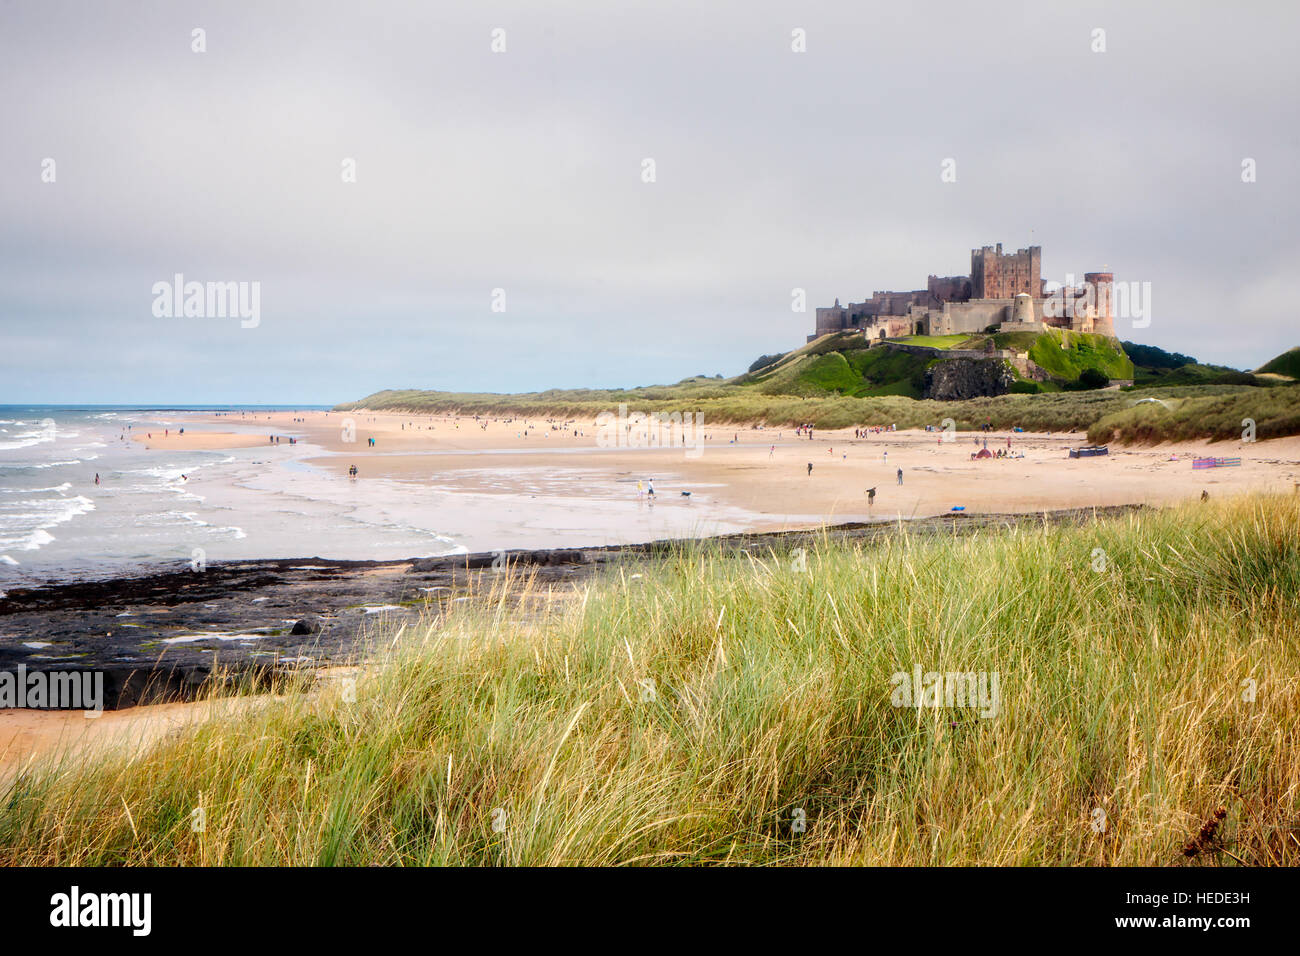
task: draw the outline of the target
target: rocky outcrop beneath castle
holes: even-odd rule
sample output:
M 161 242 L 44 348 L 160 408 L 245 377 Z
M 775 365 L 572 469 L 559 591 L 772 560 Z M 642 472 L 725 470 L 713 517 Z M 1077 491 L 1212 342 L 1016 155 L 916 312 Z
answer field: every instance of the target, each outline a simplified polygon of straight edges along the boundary
M 923 398 L 948 401 L 1006 394 L 1015 380 L 1015 371 L 1003 359 L 988 359 L 955 358 L 936 363 L 926 370 Z

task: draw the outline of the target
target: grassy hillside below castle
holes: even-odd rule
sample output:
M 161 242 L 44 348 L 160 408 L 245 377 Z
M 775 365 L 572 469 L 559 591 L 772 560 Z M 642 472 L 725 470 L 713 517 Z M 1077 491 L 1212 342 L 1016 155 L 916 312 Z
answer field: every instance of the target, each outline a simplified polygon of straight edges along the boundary
M 879 345 L 872 348 L 860 334 L 842 333 L 823 337 L 802 348 L 780 356 L 766 356 L 774 361 L 733 380 L 742 385 L 754 384 L 766 394 L 814 395 L 828 391 L 855 397 L 897 395 L 918 399 L 923 397 L 926 370 L 951 351 L 1013 350 L 1025 354 L 1051 377 L 1045 382 L 1032 382 L 1018 375 L 1023 393 L 1058 391 L 1076 386 L 1086 369 L 1097 370 L 1108 380 L 1133 380 L 1135 368 L 1118 342 L 1105 336 L 1052 329 L 1042 333 L 1024 332 L 974 335 L 912 336 L 897 341 L 902 344 L 939 350 L 930 354 L 902 351 Z
M 1201 364 L 1187 356 L 1097 336 L 1053 330 L 1045 334 L 1019 333 L 968 336 L 914 337 L 903 342 L 942 350 L 995 348 L 1022 351 L 1050 376 L 1046 382 L 1029 381 L 1017 373 L 1011 394 L 954 401 L 922 400 L 927 370 L 943 360 L 941 352 L 914 352 L 882 347 L 870 348 L 860 334 L 842 333 L 825 336 L 786 354 L 761 356 L 745 373 L 731 378 L 695 376 L 674 384 L 623 389 L 573 389 L 511 394 L 384 390 L 336 409 L 543 418 L 586 422 L 623 404 L 636 412 L 698 412 L 707 423 L 788 427 L 807 422 L 822 428 L 894 423 L 900 428 L 935 426 L 950 417 L 962 431 L 990 423 L 997 429 L 1019 427 L 1032 431 L 1088 431 L 1091 440 L 1156 441 L 1166 438 L 1238 439 L 1243 418 L 1255 419 L 1259 439 L 1300 433 L 1300 385 L 1280 374 L 1258 376 Z M 1134 380 L 1129 389 L 1085 388 L 1089 369 L 1093 380 Z M 1290 352 L 1267 365 L 1286 367 Z

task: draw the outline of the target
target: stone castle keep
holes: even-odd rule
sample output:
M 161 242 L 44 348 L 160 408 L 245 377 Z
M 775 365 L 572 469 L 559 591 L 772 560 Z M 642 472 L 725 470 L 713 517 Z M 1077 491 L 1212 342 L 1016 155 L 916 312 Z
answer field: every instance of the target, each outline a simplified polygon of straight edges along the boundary
M 1083 286 L 1068 286 L 1045 296 L 1041 268 L 1041 247 L 1034 246 L 1004 255 L 1001 243 L 972 250 L 970 276 L 929 276 L 926 289 L 907 292 L 874 292 L 868 300 L 842 306 L 837 298 L 834 307 L 816 309 L 816 329 L 807 341 L 835 332 L 862 331 L 868 339 L 898 338 L 913 335 L 941 335 L 983 332 L 992 327 L 1001 332 L 1040 331 L 1052 327 L 1114 336 L 1112 305 L 1113 274 L 1106 272 L 1085 273 Z

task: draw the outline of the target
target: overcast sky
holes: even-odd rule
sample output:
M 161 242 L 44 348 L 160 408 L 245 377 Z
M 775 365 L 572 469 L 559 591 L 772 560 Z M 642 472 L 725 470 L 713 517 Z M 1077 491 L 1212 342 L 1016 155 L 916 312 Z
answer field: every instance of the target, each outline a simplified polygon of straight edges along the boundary
M 967 274 L 972 246 L 1041 244 L 1045 279 L 1108 268 L 1119 280 L 1151 283 L 1150 327 L 1117 321 L 1119 336 L 1246 368 L 1300 343 L 1295 291 L 1300 280 L 1297 5 L 1280 3 L 710 2 L 117 2 L 0 0 L 0 403 L 336 403 L 389 387 L 498 391 L 647 384 L 742 370 L 759 354 L 793 349 L 812 331 L 814 306 L 925 286 L 927 274 Z M 155 317 L 153 285 L 179 273 L 189 281 L 260 282 L 260 324 L 246 329 L 236 317 Z M 807 289 L 808 312 L 791 311 L 793 288 Z M 1256 182 L 1242 182 L 1244 159 L 1255 160 Z M 806 31 L 806 53 L 792 51 L 794 30 Z M 956 182 L 940 178 L 946 158 L 955 160 Z M 504 289 L 505 312 L 493 312 L 493 289 Z M 495 28 L 504 29 L 505 52 L 492 52 Z M 643 160 L 654 159 L 655 182 L 643 182 Z M 344 160 L 355 160 L 356 182 L 344 182 Z M 203 29 L 206 52 L 193 52 L 195 28 Z

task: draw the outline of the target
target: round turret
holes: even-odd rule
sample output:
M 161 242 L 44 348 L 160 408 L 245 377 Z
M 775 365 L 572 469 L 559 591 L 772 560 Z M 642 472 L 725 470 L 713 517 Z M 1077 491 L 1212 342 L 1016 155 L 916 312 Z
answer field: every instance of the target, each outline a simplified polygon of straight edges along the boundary
M 1084 273 L 1084 280 L 1091 287 L 1095 310 L 1093 331 L 1114 337 L 1113 310 L 1113 273 L 1107 272 Z
M 1026 293 L 1019 293 L 1014 297 L 1011 315 L 1011 322 L 1018 324 L 1031 324 L 1035 322 L 1032 298 Z

